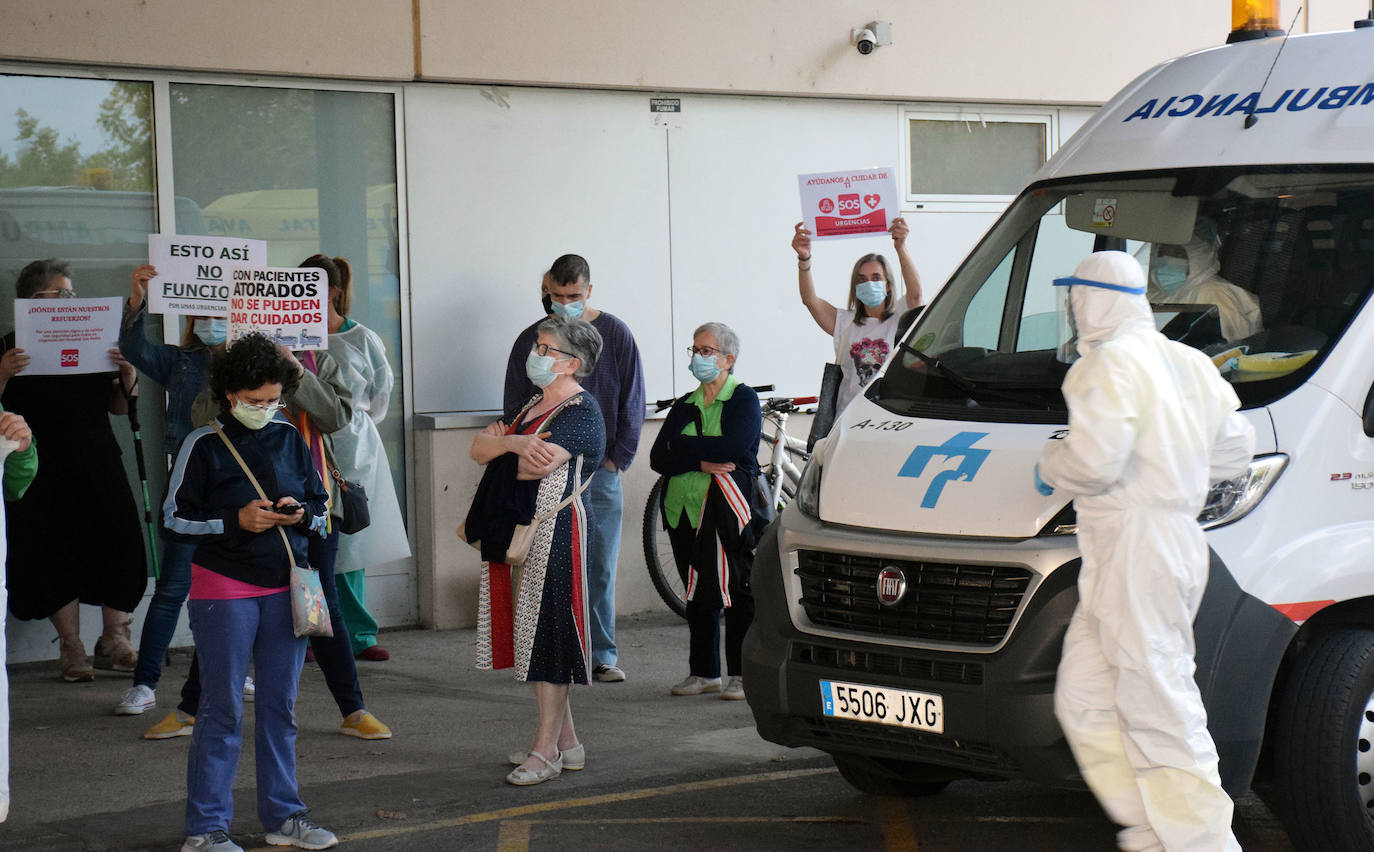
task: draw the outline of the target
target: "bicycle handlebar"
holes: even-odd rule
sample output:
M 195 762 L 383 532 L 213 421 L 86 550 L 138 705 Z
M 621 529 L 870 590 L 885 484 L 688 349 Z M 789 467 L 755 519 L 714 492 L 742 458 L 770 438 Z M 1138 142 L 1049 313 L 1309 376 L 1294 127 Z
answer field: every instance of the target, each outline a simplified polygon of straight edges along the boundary
M 671 407 L 677 400 L 676 398 L 668 398 L 670 399 L 657 400 L 652 403 L 655 412 L 659 412 Z M 753 390 L 759 393 L 767 392 L 775 390 L 775 386 L 771 384 L 757 386 L 751 386 Z

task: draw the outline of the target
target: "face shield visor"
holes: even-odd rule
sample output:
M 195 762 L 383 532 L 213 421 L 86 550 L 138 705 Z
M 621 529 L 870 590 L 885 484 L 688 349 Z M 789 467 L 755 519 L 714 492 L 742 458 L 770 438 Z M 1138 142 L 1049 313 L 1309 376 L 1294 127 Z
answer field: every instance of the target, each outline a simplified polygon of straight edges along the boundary
M 1134 295 L 1143 295 L 1147 289 L 1143 286 L 1134 286 L 1106 281 L 1100 281 L 1074 276 L 1067 276 L 1054 279 L 1059 343 L 1056 356 L 1061 363 L 1072 364 L 1080 355 L 1079 346 L 1080 336 L 1084 334 L 1095 335 L 1094 328 L 1101 325 L 1108 317 L 1101 315 L 1105 305 L 1087 295 L 1095 291 L 1111 291 Z M 1088 327 L 1083 326 L 1085 317 L 1079 314 L 1085 311 L 1100 315 L 1087 317 Z
M 1072 364 L 1079 356 L 1077 348 L 1077 325 L 1070 296 L 1072 288 L 1071 279 L 1056 279 L 1054 285 L 1057 325 L 1057 343 L 1056 357 L 1061 363 Z

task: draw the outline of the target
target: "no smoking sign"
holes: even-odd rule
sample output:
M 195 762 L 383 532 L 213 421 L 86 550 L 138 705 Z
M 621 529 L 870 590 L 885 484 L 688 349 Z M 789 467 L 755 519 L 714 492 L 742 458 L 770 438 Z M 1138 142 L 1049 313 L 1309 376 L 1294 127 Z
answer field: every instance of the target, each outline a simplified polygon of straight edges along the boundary
M 1094 201 L 1092 227 L 1107 228 L 1112 227 L 1116 212 L 1117 198 L 1099 198 Z

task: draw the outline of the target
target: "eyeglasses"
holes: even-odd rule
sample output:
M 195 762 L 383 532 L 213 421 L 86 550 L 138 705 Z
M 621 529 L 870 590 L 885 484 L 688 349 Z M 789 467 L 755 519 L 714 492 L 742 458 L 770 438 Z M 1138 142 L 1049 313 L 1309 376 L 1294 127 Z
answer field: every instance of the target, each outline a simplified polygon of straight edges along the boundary
M 71 288 L 66 288 L 62 289 L 52 289 L 37 291 L 33 294 L 35 297 L 48 298 L 73 298 L 77 295 L 75 290 Z
M 242 407 L 250 410 L 266 412 L 273 412 L 285 408 L 285 405 L 279 400 L 263 403 L 256 403 L 250 402 L 240 399 L 237 403 Z
M 547 356 L 550 351 L 559 353 L 568 357 L 579 357 L 574 354 L 546 344 L 535 343 L 532 349 L 534 353 L 542 357 Z
M 702 347 L 690 346 L 686 348 L 689 355 L 700 355 L 704 357 L 715 357 L 724 354 L 720 349 L 707 346 Z

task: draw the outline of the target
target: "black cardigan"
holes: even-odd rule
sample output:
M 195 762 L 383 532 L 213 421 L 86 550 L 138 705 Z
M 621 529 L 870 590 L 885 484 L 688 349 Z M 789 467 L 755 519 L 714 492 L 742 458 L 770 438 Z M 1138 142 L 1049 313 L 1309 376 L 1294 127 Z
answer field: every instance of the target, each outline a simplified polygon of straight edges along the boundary
M 722 435 L 718 437 L 690 436 L 681 434 L 687 425 L 698 420 L 700 409 L 688 401 L 689 394 L 678 399 L 670 410 L 651 449 L 650 464 L 654 471 L 671 476 L 689 472 L 699 472 L 702 461 L 717 463 L 732 462 L 737 466 L 731 475 L 746 496 L 753 494 L 753 481 L 758 472 L 757 457 L 760 443 L 762 418 L 758 394 L 750 387 L 742 383 L 737 385 L 731 397 L 722 403 L 721 424 Z M 702 429 L 698 421 L 698 432 Z

